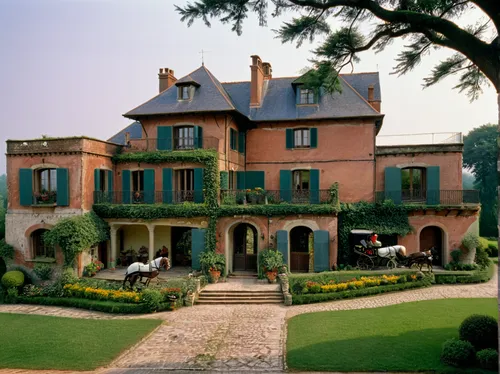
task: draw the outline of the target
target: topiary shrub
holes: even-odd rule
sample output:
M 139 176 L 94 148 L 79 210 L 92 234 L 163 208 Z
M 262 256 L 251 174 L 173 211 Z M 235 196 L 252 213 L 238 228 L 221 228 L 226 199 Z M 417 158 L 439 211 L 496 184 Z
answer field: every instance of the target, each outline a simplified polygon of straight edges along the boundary
M 471 315 L 463 321 L 459 328 L 459 335 L 460 339 L 470 342 L 478 351 L 486 348 L 492 348 L 496 349 L 498 345 L 498 327 L 497 320 L 491 316 L 483 315 Z
M 8 271 L 2 276 L 1 281 L 2 285 L 7 289 L 12 288 L 22 287 L 24 283 L 25 278 L 23 273 L 20 271 Z
M 470 342 L 462 340 L 453 339 L 449 339 L 443 344 L 442 348 L 441 359 L 444 363 L 457 367 L 462 367 L 470 365 L 474 359 L 474 348 Z
M 50 280 L 52 277 L 53 272 L 53 268 L 51 265 L 42 263 L 37 263 L 34 268 L 33 270 L 36 275 L 42 280 Z
M 480 351 L 476 353 L 476 358 L 480 365 L 482 369 L 493 370 L 497 372 L 498 372 L 498 352 L 494 349 L 489 348 Z

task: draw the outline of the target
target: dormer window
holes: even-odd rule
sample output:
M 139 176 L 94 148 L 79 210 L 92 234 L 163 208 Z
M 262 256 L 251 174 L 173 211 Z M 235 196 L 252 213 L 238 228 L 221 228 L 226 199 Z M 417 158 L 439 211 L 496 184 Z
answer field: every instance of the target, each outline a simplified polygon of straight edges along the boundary
M 300 98 L 299 99 L 299 104 L 315 104 L 315 97 L 314 90 L 305 88 L 300 88 L 299 91 Z
M 189 77 L 187 80 L 183 79 L 174 83 L 177 87 L 178 96 L 178 100 L 188 101 L 193 99 L 196 88 L 200 87 L 200 84 L 196 82 Z
M 190 100 L 191 98 L 191 92 L 194 91 L 194 87 L 189 85 L 185 85 L 187 86 L 183 86 L 179 87 L 179 100 Z

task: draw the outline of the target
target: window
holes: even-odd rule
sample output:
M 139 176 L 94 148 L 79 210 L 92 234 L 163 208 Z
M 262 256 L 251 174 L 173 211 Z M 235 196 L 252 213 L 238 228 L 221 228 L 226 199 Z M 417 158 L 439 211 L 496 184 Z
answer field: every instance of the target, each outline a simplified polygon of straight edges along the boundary
M 314 90 L 301 88 L 300 91 L 300 99 L 299 103 L 302 104 L 313 104 L 315 103 L 315 99 Z
M 178 88 L 179 98 L 181 100 L 190 100 L 191 98 L 191 86 L 187 85 L 183 86 L 181 86 Z
M 46 244 L 43 237 L 44 233 L 49 230 L 43 229 L 38 229 L 31 234 L 33 254 L 35 258 L 38 257 L 42 257 L 55 258 L 55 248 Z
M 298 171 L 293 171 L 293 189 L 297 191 L 308 191 L 310 187 L 310 171 L 306 170 L 296 170 Z
M 37 192 L 43 193 L 44 192 L 55 192 L 57 189 L 57 184 L 56 169 L 40 169 L 36 171 L 37 177 Z
M 238 132 L 234 129 L 231 128 L 230 131 L 230 146 L 231 150 L 233 150 L 237 151 L 238 149 Z
M 108 187 L 107 178 L 107 174 L 108 176 L 107 170 L 100 169 L 99 172 L 99 183 L 100 181 L 99 191 L 103 192 L 107 191 L 107 185 Z
M 175 127 L 175 149 L 195 149 L 195 135 L 194 130 L 195 130 L 193 126 L 181 126 L 179 127 Z
M 406 168 L 401 170 L 402 196 L 403 200 L 411 201 L 424 200 L 426 199 L 426 174 L 424 168 Z
M 298 130 L 294 130 L 294 144 L 295 148 L 301 148 L 310 147 L 310 130 L 308 129 L 296 129 Z
M 144 187 L 144 172 L 143 170 L 139 170 L 137 171 L 133 171 L 132 174 L 132 188 L 134 192 L 136 192 L 143 191 Z
M 175 171 L 175 201 L 178 202 L 190 201 L 194 201 L 194 169 L 181 169 Z

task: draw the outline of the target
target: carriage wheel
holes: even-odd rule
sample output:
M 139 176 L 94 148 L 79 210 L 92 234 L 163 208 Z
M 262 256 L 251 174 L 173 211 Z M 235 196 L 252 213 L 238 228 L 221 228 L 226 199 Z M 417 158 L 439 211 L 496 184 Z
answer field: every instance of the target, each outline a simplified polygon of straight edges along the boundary
M 390 270 L 395 269 L 397 267 L 397 263 L 394 258 L 390 258 L 387 263 L 387 268 Z
M 362 270 L 368 270 L 373 269 L 375 265 L 373 261 L 370 257 L 366 256 L 362 255 L 364 256 L 360 256 L 357 261 L 357 266 Z

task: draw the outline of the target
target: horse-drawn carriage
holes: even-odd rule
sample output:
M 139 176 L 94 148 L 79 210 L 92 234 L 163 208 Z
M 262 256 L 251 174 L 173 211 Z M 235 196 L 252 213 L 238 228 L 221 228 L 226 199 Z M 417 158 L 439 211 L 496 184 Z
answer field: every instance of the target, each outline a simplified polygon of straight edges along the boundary
M 351 234 L 354 238 L 355 242 L 360 244 L 355 244 L 353 250 L 358 256 L 356 264 L 361 270 L 371 270 L 378 267 L 385 267 L 389 269 L 406 266 L 410 268 L 415 266 L 422 270 L 423 265 L 427 265 L 428 269 L 432 272 L 432 259 L 437 253 L 436 249 L 433 247 L 425 251 L 413 253 L 407 256 L 405 247 L 401 245 L 397 245 L 382 247 L 382 243 L 378 239 L 378 235 L 374 232 L 370 230 L 358 230 L 351 230 Z

